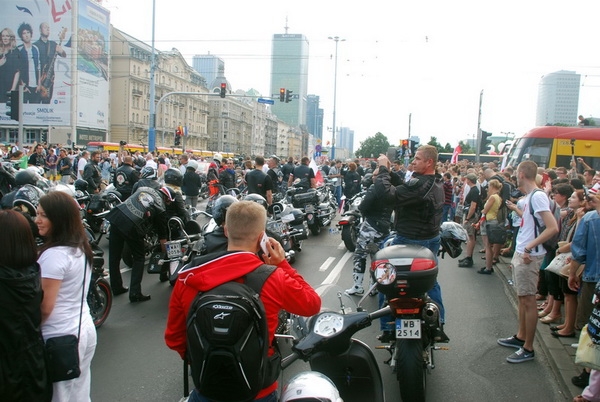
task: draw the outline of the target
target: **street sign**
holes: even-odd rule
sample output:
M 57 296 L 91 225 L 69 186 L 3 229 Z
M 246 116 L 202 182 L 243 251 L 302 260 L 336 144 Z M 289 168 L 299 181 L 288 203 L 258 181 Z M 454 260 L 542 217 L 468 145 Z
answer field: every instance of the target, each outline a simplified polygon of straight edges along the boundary
M 271 99 L 259 98 L 258 97 L 257 102 L 260 103 L 274 105 L 275 101 Z
M 318 143 L 315 147 L 315 151 L 317 152 L 321 152 L 322 150 L 322 146 L 319 144 Z

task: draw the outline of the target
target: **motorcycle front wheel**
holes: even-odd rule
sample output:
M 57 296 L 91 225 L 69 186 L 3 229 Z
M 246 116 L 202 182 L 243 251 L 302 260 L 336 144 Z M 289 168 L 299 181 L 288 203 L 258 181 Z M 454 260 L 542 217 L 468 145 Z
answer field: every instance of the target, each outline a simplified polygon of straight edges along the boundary
M 400 393 L 403 401 L 425 402 L 426 388 L 426 368 L 423 356 L 423 344 L 421 339 L 397 339 L 395 345 L 397 354 L 396 367 L 396 373 L 399 384 Z
M 112 297 L 113 297 L 110 285 L 106 279 L 100 278 L 91 286 L 88 295 L 88 303 L 90 311 L 95 327 L 98 328 L 105 322 L 110 312 L 112 305 Z
M 346 247 L 350 252 L 354 252 L 356 250 L 357 234 L 355 228 L 351 225 L 346 225 L 342 227 L 341 237 Z

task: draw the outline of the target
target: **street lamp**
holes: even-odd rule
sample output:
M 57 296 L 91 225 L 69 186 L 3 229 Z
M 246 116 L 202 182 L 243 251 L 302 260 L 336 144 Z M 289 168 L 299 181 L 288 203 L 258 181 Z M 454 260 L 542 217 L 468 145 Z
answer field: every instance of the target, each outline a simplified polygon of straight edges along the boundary
M 327 38 L 335 42 L 335 53 L 334 76 L 334 87 L 333 110 L 333 126 L 332 137 L 331 156 L 331 160 L 335 159 L 335 146 L 336 124 L 336 109 L 337 87 L 337 72 L 338 50 L 338 42 L 346 40 L 342 39 L 337 36 L 332 37 Z
M 148 142 L 149 151 L 152 152 L 155 150 L 156 136 L 155 129 L 156 131 L 156 114 L 155 91 L 155 74 L 156 68 L 155 45 L 155 0 L 153 0 L 152 5 L 152 40 L 150 78 L 150 98 L 149 111 L 150 117 L 149 121 Z M 164 132 L 163 134 L 163 144 L 164 142 Z

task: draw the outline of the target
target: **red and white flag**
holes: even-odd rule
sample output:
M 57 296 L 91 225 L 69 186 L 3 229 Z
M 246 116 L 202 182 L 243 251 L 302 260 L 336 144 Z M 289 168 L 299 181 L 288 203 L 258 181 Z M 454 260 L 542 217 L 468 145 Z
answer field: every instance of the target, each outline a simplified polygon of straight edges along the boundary
M 462 149 L 460 145 L 457 145 L 455 148 L 450 162 L 454 164 L 458 162 L 458 156 L 462 151 Z

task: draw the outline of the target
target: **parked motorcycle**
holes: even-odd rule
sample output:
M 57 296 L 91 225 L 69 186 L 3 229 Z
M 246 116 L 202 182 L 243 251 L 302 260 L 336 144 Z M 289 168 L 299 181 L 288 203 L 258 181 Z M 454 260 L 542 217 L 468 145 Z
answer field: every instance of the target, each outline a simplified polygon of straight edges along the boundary
M 294 340 L 290 354 L 283 358 L 281 365 L 284 370 L 299 359 L 309 362 L 311 370 L 322 374 L 331 379 L 344 402 L 365 401 L 381 402 L 385 400 L 383 382 L 376 358 L 368 345 L 352 337 L 355 333 L 371 325 L 372 321 L 391 312 L 388 307 L 369 313 L 356 308 L 356 304 L 337 287 L 333 285 L 325 285 L 316 289 L 322 300 L 322 311 L 309 319 L 292 315 L 287 320 L 287 324 L 275 337 L 283 350 L 287 347 L 281 343 L 288 339 Z M 287 395 L 289 383 L 283 386 L 283 395 Z
M 302 210 L 305 214 L 307 224 L 311 233 L 316 236 L 320 233 L 322 227 L 330 225 L 337 212 L 337 203 L 330 190 L 329 185 L 324 185 L 314 189 L 307 189 L 295 187 L 288 189 L 288 194 L 294 207 Z
M 389 351 L 391 357 L 386 362 L 396 373 L 402 399 L 406 401 L 425 401 L 426 374 L 435 367 L 434 360 L 434 351 L 448 349 L 436 346 L 436 342 L 447 342 L 448 340 L 442 329 L 439 307 L 426 293 L 434 287 L 438 272 L 437 262 L 432 252 L 424 247 L 413 245 L 393 245 L 382 249 L 377 252 L 371 265 L 371 272 L 375 282 L 373 286 L 385 296 L 391 313 L 388 321 L 394 322 L 393 336 L 389 339 L 381 338 L 382 342 L 389 342 L 388 345 L 375 347 Z
M 84 219 L 84 225 L 86 232 L 93 254 L 91 282 L 87 296 L 87 300 L 89 308 L 95 327 L 98 328 L 106 321 L 111 309 L 113 296 L 110 284 L 105 278 L 104 265 L 104 251 L 100 248 L 99 244 L 102 234 L 96 236 L 87 222 Z
M 267 208 L 270 215 L 267 221 L 266 228 L 267 235 L 274 238 L 279 241 L 286 253 L 286 260 L 290 263 L 295 262 L 296 254 L 302 250 L 302 241 L 308 238 L 308 227 L 304 217 L 304 213 L 299 209 L 295 208 L 284 201 L 274 203 Z
M 347 249 L 353 253 L 356 249 L 356 245 L 360 230 L 361 223 L 363 222 L 363 217 L 359 209 L 359 207 L 367 191 L 363 191 L 344 201 L 346 206 L 347 206 L 346 211 L 342 214 L 341 218 L 336 226 L 341 232 L 342 239 Z

